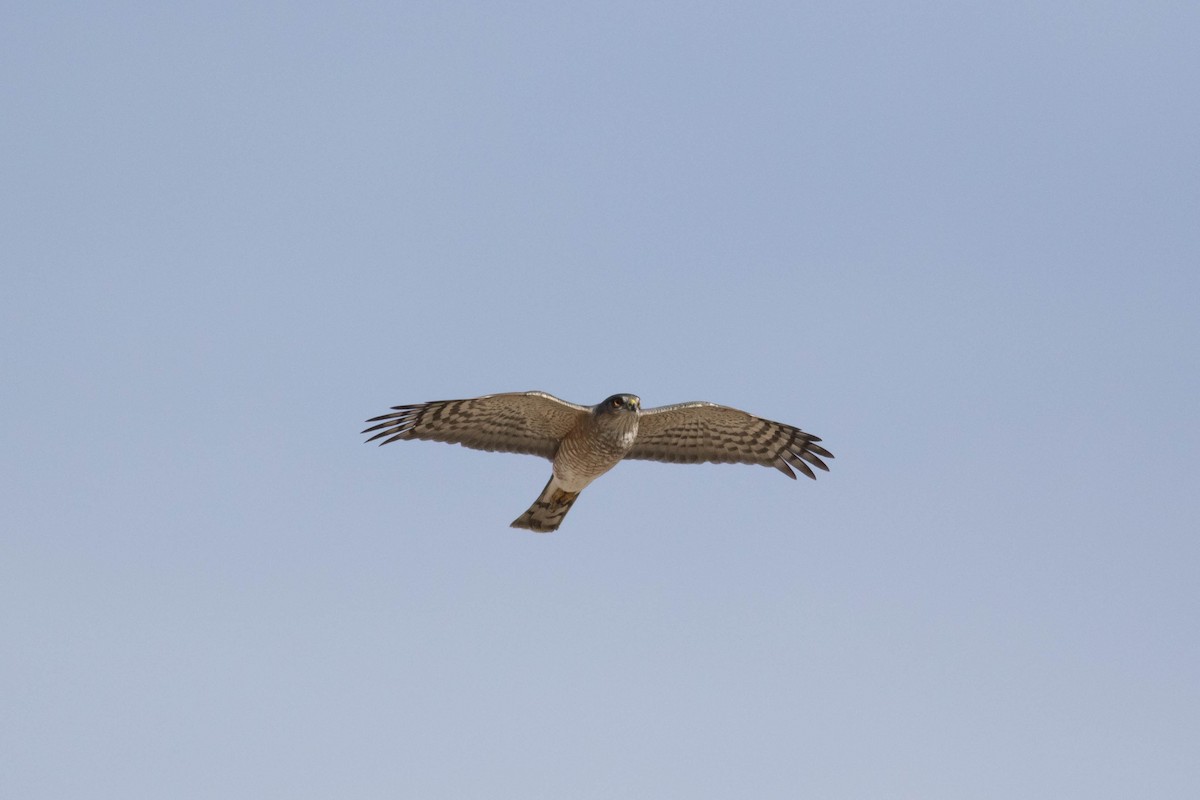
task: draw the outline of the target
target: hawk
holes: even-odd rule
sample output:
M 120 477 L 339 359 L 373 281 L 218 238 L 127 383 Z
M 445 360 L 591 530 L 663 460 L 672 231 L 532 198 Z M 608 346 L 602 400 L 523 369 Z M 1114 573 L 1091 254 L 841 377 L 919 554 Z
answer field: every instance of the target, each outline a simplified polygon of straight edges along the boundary
M 818 444 L 821 439 L 792 426 L 757 417 L 740 410 L 707 402 L 689 402 L 642 410 L 640 398 L 631 394 L 617 394 L 592 407 L 567 402 L 542 391 L 488 395 L 471 399 L 438 401 L 392 407 L 392 412 L 367 421 L 375 424 L 362 432 L 373 433 L 368 442 L 383 438 L 381 445 L 398 440 L 420 439 L 451 443 L 485 451 L 524 453 L 552 460 L 552 475 L 542 493 L 529 509 L 510 525 L 543 533 L 556 530 L 582 490 L 624 458 L 679 463 L 744 463 L 774 467 L 795 480 L 795 469 L 814 479 L 813 467 L 829 471 L 822 459 L 834 456 Z

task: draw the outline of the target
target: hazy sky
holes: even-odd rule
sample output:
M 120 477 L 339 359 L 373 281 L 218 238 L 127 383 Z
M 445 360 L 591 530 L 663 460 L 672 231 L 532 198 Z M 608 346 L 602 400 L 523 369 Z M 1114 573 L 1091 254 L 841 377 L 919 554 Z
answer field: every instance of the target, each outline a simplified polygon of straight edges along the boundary
M 0 449 L 0 796 L 16 798 L 911 798 L 915 800 L 1200 797 L 1200 6 L 1186 2 L 692 3 L 82 4 L 39 2 L 0 10 Z M 804 427 L 838 456 L 816 483 L 749 466 L 623 464 L 588 489 L 553 536 L 509 529 L 550 475 L 547 461 L 419 442 L 364 446 L 361 421 L 397 404 L 535 388 L 590 405 L 615 392 L 639 393 L 646 407 L 703 398 Z

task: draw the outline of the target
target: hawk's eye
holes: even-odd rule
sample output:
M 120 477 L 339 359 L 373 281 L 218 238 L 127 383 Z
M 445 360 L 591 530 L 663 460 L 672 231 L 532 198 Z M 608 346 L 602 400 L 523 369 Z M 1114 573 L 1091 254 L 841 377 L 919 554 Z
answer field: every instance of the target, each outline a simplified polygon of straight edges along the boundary
M 611 407 L 615 409 L 621 407 L 622 401 L 618 398 L 613 398 L 610 402 Z

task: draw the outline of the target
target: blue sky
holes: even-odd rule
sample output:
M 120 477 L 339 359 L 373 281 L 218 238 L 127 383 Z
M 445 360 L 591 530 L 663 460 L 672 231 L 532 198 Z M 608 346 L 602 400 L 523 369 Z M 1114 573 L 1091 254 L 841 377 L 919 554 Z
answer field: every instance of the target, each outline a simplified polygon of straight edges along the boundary
M 592 798 L 633 797 L 1192 798 L 1200 788 L 1200 571 L 1197 410 L 1200 406 L 1200 11 L 1188 3 L 848 3 L 831 4 L 233 4 L 43 3 L 0 11 L 1 368 L 5 377 L 0 459 L 0 795 L 25 798 L 250 797 Z M 816 483 L 753 467 L 624 463 L 584 492 L 559 533 L 545 537 L 507 528 L 545 484 L 548 462 L 420 442 L 364 447 L 361 422 L 394 404 L 532 389 L 591 404 L 615 392 L 637 392 L 648 406 L 705 398 L 800 426 L 822 437 L 838 458 Z

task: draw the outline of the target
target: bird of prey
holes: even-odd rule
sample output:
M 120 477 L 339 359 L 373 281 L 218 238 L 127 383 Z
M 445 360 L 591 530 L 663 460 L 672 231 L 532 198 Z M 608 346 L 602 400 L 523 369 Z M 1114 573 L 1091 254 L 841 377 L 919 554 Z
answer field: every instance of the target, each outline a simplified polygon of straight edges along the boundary
M 817 443 L 822 440 L 793 426 L 759 418 L 740 410 L 707 402 L 689 402 L 642 410 L 638 396 L 619 393 L 592 407 L 567 402 L 542 391 L 488 395 L 471 399 L 438 401 L 392 407 L 392 412 L 367 421 L 375 424 L 362 432 L 375 434 L 366 441 L 383 440 L 380 445 L 399 440 L 420 439 L 451 443 L 486 451 L 523 453 L 551 459 L 553 472 L 544 490 L 530 508 L 510 525 L 539 532 L 556 530 L 582 490 L 624 458 L 679 463 L 740 463 L 772 466 L 795 480 L 795 469 L 814 479 L 813 467 L 829 471 L 822 459 L 834 456 Z

